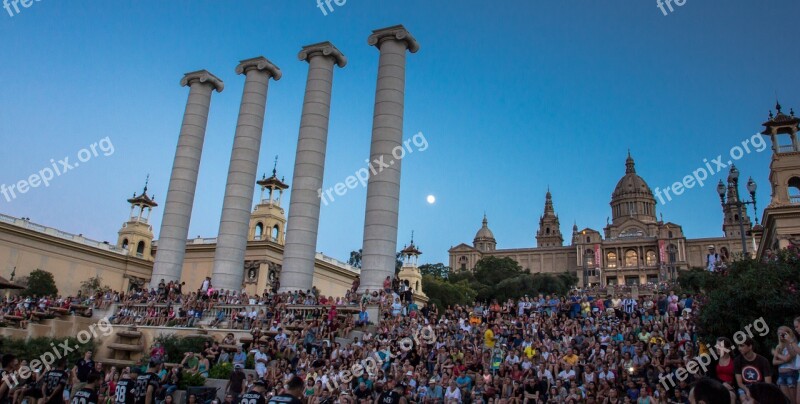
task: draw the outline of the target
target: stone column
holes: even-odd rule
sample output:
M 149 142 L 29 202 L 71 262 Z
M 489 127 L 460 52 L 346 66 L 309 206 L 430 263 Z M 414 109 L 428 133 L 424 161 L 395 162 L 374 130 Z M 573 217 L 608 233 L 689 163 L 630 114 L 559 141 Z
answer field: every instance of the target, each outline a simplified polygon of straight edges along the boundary
M 236 68 L 236 74 L 245 74 L 245 82 L 233 145 L 214 260 L 211 282 L 215 289 L 240 291 L 242 286 L 245 254 L 249 222 L 252 206 L 257 167 L 261 143 L 269 79 L 280 80 L 282 73 L 279 69 L 263 56 L 250 59 L 242 60 Z
M 222 92 L 224 86 L 222 81 L 206 70 L 202 70 L 185 74 L 180 85 L 191 87 L 180 132 L 167 194 L 157 247 L 157 252 L 150 284 L 155 285 L 163 278 L 166 282 L 178 281 L 181 276 L 190 220 L 196 187 L 197 178 L 204 140 L 212 91 Z
M 320 210 L 320 192 L 323 182 L 334 64 L 344 68 L 348 60 L 331 42 L 324 42 L 303 47 L 298 56 L 300 60 L 309 62 L 309 68 L 299 133 L 293 177 L 286 237 L 280 281 L 281 291 L 304 290 L 312 289 Z
M 375 172 L 370 177 L 368 183 L 362 257 L 362 269 L 360 290 L 375 290 L 381 288 L 385 276 L 393 276 L 396 262 L 398 217 L 401 169 L 401 161 L 392 156 L 395 148 L 402 148 L 406 51 L 413 53 L 419 51 L 419 45 L 414 37 L 401 25 L 375 30 L 368 40 L 369 45 L 379 47 L 380 54 L 374 112 L 370 154 L 370 163 Z

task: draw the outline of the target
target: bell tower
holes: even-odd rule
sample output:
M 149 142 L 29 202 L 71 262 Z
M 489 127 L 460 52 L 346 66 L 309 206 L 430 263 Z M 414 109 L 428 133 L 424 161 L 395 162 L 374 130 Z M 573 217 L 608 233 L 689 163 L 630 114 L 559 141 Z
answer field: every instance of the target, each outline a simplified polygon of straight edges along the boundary
M 117 246 L 126 250 L 129 255 L 144 259 L 150 261 L 154 260 L 151 251 L 153 237 L 152 226 L 149 225 L 149 218 L 153 208 L 158 206 L 154 197 L 147 196 L 147 187 L 149 180 L 149 174 L 148 176 L 143 191 L 138 197 L 135 192 L 132 197 L 126 201 L 131 204 L 131 208 L 129 220 L 124 223 L 118 234 L 118 239 Z
M 544 214 L 540 216 L 539 227 L 536 237 L 537 243 L 537 247 L 558 247 L 563 246 L 563 237 L 560 231 L 560 225 L 558 216 L 555 214 L 553 206 L 552 196 L 548 187 L 544 210 Z
M 248 238 L 249 241 L 267 240 L 283 245 L 284 241 L 286 220 L 285 212 L 281 205 L 283 192 L 290 187 L 283 182 L 283 178 L 278 179 L 276 172 L 277 160 L 276 156 L 275 165 L 272 172 L 272 176 L 268 178 L 264 175 L 257 183 L 261 188 L 259 203 L 251 214 Z
M 789 116 L 783 113 L 780 103 L 776 103 L 776 114 L 770 111 L 768 120 L 762 124 L 766 128 L 761 134 L 770 138 L 773 152 L 770 167 L 769 179 L 772 193 L 770 201 L 763 214 L 762 224 L 763 228 L 759 245 L 758 256 L 764 258 L 779 249 L 786 248 L 791 245 L 800 245 L 800 144 L 797 135 L 800 124 L 800 120 L 795 115 L 794 110 L 790 109 Z

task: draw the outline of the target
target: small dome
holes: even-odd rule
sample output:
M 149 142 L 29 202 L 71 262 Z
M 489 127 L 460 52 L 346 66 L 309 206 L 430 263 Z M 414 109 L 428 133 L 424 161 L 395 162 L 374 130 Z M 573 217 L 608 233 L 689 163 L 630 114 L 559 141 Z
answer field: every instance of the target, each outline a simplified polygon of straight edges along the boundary
M 641 194 L 643 193 L 652 196 L 652 192 L 651 190 L 643 178 L 636 174 L 635 167 L 635 163 L 629 152 L 626 162 L 626 174 L 618 182 L 612 195 L 612 200 L 626 195 L 637 194 Z
M 476 241 L 481 240 L 488 240 L 486 239 L 494 240 L 494 236 L 492 232 L 488 227 L 488 221 L 485 214 L 484 216 L 482 226 L 476 234 L 475 239 Z

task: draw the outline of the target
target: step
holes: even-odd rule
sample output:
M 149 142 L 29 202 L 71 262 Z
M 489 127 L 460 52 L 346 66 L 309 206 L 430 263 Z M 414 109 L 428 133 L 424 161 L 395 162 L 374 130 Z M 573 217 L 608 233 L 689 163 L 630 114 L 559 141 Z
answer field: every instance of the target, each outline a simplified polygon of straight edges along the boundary
M 128 366 L 132 366 L 136 364 L 136 361 L 132 360 L 116 359 L 103 359 L 97 360 L 105 365 L 116 366 L 119 368 Z
M 138 338 L 142 336 L 142 334 L 140 331 L 132 330 L 121 330 L 116 333 L 116 335 L 120 337 L 133 338 Z
M 135 344 L 110 343 L 107 347 L 112 350 L 117 351 L 140 352 L 141 352 L 145 349 L 141 345 Z

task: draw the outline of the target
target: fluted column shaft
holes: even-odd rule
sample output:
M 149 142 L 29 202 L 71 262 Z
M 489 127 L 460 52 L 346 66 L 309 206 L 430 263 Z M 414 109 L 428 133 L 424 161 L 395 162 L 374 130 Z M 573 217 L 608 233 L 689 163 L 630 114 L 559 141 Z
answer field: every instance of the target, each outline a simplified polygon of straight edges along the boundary
M 293 177 L 286 237 L 280 282 L 282 291 L 303 290 L 312 289 L 320 211 L 320 192 L 323 182 L 334 64 L 340 67 L 346 66 L 346 58 L 331 44 L 326 42 L 304 47 L 299 56 L 299 60 L 306 60 L 309 64 L 309 69 L 302 112 Z
M 175 154 L 157 247 L 157 252 L 150 284 L 156 284 L 163 278 L 166 282 L 179 280 L 181 275 L 198 174 L 209 111 L 212 90 L 223 91 L 223 82 L 208 72 L 204 70 L 185 74 L 181 82 L 182 86 L 189 86 L 190 90 Z
M 248 231 L 262 135 L 268 88 L 270 77 L 279 80 L 281 76 L 281 71 L 264 57 L 242 60 L 235 72 L 245 75 L 245 82 L 233 144 L 214 259 L 211 284 L 216 289 L 241 291 L 244 274 L 244 262 Z
M 362 269 L 360 289 L 372 291 L 381 288 L 385 277 L 394 275 L 396 258 L 401 168 L 401 160 L 393 158 L 393 149 L 402 147 L 406 51 L 417 52 L 419 45 L 403 26 L 395 26 L 373 32 L 369 39 L 369 45 L 375 45 L 380 49 L 380 53 L 370 153 L 370 164 L 381 170 L 369 177 L 367 193 L 362 258 Z

